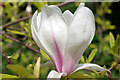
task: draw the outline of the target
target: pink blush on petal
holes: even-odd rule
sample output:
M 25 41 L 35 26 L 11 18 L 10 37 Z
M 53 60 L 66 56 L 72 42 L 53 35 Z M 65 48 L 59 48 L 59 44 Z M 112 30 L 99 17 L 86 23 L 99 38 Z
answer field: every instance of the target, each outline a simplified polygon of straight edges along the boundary
M 68 58 L 64 58 L 65 60 L 64 59 L 63 69 L 63 73 L 67 73 L 68 76 L 72 71 L 73 71 L 75 66 L 75 62 L 74 58 L 73 58 L 70 56 L 66 57 Z
M 49 18 L 50 24 L 52 36 L 56 50 L 55 54 L 56 52 L 55 56 L 54 61 L 55 59 L 56 66 L 54 67 L 56 67 L 58 72 L 62 72 L 63 58 L 63 54 L 60 50 L 56 40 L 55 34 L 53 29 L 52 20 L 51 22 L 52 18 L 50 16 Z

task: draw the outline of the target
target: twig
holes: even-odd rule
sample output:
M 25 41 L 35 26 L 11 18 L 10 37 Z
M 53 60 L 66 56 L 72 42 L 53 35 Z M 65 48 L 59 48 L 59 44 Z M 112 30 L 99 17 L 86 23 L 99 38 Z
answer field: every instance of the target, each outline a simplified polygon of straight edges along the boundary
M 11 22 L 8 23 L 2 26 L 3 29 L 7 27 L 8 26 L 15 24 L 19 22 L 27 20 L 31 18 L 31 16 L 26 17 L 22 18 L 21 18 L 15 21 Z
M 119 59 L 116 64 L 116 65 L 110 67 L 109 70 L 111 70 L 119 65 Z
M 15 24 L 19 22 L 27 20 L 31 18 L 31 16 L 26 17 L 22 18 L 21 18 L 15 21 L 11 22 L 8 23 L 2 26 L 3 29 L 7 27 L 8 26 Z M 71 1 L 67 2 L 69 1 L 61 3 L 56 6 L 60 7 L 63 6 L 67 4 L 73 3 L 75 1 L 73 0 Z
M 18 43 L 23 45 L 31 50 L 35 52 L 39 53 L 41 52 L 29 46 L 24 43 L 23 43 L 19 40 L 6 34 L 2 32 L 0 32 L 1 34 L 10 39 Z
M 57 5 L 59 7 L 61 7 L 67 4 L 73 3 L 75 0 L 70 0 L 72 1 L 66 1 Z
M 116 64 L 116 65 L 110 67 L 109 70 L 111 70 L 119 65 L 119 59 Z M 111 80 L 113 80 L 113 79 L 110 75 L 110 73 L 107 74 L 109 75 L 105 75 Z
M 95 73 L 93 70 L 87 69 L 83 69 L 94 73 Z
M 0 51 L 7 61 L 9 65 L 10 63 L 11 65 L 11 61 L 7 58 L 7 56 L 4 51 L 0 48 Z
M 113 79 L 110 75 L 106 76 L 111 80 L 113 80 Z

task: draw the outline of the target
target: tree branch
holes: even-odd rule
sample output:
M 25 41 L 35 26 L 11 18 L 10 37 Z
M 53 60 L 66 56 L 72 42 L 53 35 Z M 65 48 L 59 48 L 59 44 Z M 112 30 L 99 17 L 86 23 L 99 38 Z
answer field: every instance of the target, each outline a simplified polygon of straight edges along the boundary
M 9 65 L 10 63 L 11 65 L 11 61 L 7 58 L 7 56 L 4 51 L 0 48 L 0 51 L 7 61 Z
M 66 1 L 57 5 L 59 7 L 61 7 L 68 4 L 72 3 L 76 0 L 69 0 L 71 1 Z
M 109 70 L 111 70 L 119 65 L 119 59 L 116 64 L 116 65 L 110 67 Z
M 1 34 L 10 39 L 18 43 L 23 45 L 29 49 L 35 52 L 40 53 L 40 51 L 35 49 L 30 46 L 25 44 L 26 43 L 23 43 L 19 40 L 6 34 L 2 32 L 0 32 Z
M 22 21 L 23 21 L 27 20 L 31 18 L 31 16 L 26 16 L 28 17 L 21 18 L 12 22 L 10 22 L 2 26 L 3 29 L 7 27 L 8 26 L 18 23 Z M 70 0 L 72 1 L 67 1 L 59 4 L 56 6 L 60 7 L 65 6 L 63 5 L 69 4 L 74 2 L 74 0 Z
M 27 20 L 31 18 L 31 16 L 26 17 L 22 18 L 21 18 L 15 21 L 11 22 L 8 23 L 2 26 L 3 29 L 7 27 L 8 26 L 15 24 L 19 22 Z

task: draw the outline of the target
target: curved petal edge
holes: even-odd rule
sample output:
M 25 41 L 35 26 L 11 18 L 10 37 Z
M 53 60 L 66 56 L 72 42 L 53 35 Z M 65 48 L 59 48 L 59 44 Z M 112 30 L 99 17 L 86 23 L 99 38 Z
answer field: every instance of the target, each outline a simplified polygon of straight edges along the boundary
M 100 66 L 96 64 L 89 63 L 85 63 L 83 64 L 78 64 L 72 73 L 73 73 L 81 69 L 87 69 L 91 70 L 104 71 L 109 71 L 107 72 L 111 73 L 111 71 Z
M 48 74 L 47 79 L 48 80 L 52 80 L 52 78 L 57 78 L 54 80 L 58 80 L 62 77 L 63 73 L 58 73 L 57 71 L 53 70 Z

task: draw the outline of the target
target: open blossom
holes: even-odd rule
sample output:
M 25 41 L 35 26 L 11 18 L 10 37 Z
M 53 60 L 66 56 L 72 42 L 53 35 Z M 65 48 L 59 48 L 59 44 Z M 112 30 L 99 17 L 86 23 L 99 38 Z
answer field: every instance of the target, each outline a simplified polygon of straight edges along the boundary
M 38 15 L 36 10 L 32 18 L 31 29 L 32 35 L 34 39 L 37 44 L 51 59 L 57 71 L 53 70 L 49 73 L 48 78 L 59 78 L 64 75 L 65 76 L 71 74 L 76 71 L 82 69 L 90 69 L 100 71 L 110 71 L 108 70 L 103 68 L 96 64 L 87 63 L 83 64 L 78 64 L 79 61 L 83 53 L 87 47 L 88 47 L 92 40 L 94 36 L 95 30 L 95 25 L 94 16 L 91 10 L 83 5 L 85 4 L 83 3 L 81 3 L 73 15 L 69 10 L 67 10 L 62 14 L 61 10 L 58 7 L 54 5 L 49 6 L 45 5 L 42 10 Z

